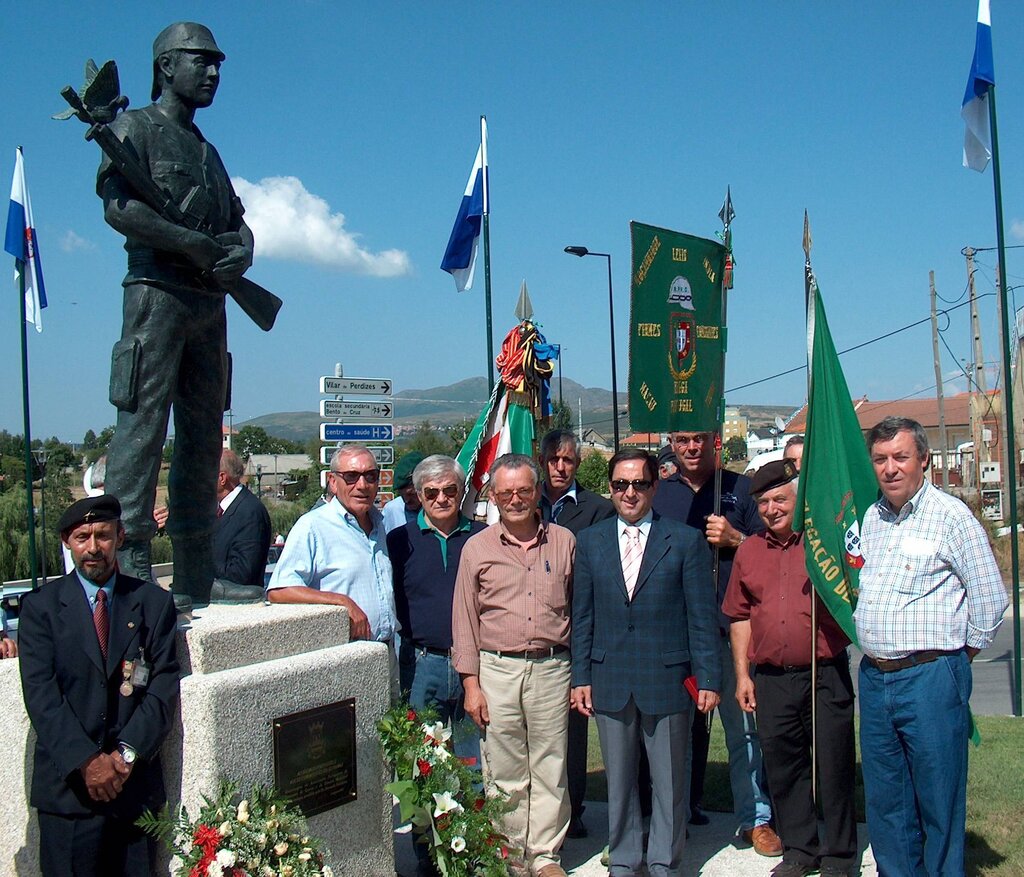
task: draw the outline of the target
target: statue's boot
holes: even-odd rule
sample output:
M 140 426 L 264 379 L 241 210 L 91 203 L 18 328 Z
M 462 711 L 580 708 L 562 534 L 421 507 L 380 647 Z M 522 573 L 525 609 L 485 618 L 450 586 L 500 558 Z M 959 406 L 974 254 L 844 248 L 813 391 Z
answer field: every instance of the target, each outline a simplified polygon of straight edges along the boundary
M 190 598 L 192 604 L 206 605 L 210 602 L 214 566 L 211 537 L 172 537 L 174 573 L 172 591 L 176 595 L 175 604 L 179 605 L 178 595 Z
M 125 575 L 155 583 L 151 562 L 151 540 L 126 539 L 117 553 L 118 570 Z
M 226 580 L 215 578 L 213 582 L 210 599 L 210 603 L 241 604 L 262 601 L 264 597 L 264 589 L 259 586 L 242 585 Z

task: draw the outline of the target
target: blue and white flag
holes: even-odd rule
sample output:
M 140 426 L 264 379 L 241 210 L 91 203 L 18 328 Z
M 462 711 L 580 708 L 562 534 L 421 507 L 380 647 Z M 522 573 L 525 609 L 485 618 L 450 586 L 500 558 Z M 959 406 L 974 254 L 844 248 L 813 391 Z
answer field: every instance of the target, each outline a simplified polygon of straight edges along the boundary
M 16 161 L 11 192 L 5 242 L 5 250 L 15 258 L 15 282 L 19 287 L 24 284 L 26 322 L 34 324 L 38 333 L 42 331 L 41 310 L 47 306 L 41 265 L 29 193 L 25 180 L 22 151 L 19 146 L 16 152 Z
M 476 259 L 482 231 L 482 216 L 489 214 L 488 172 L 486 134 L 486 120 L 481 118 L 481 141 L 440 268 L 452 275 L 455 281 L 457 291 L 462 292 L 472 287 Z
M 985 170 L 991 158 L 991 139 L 988 88 L 994 84 L 994 67 L 991 34 L 989 0 L 979 0 L 978 20 L 975 51 L 963 101 L 961 114 L 966 126 L 963 153 L 963 166 L 981 172 Z

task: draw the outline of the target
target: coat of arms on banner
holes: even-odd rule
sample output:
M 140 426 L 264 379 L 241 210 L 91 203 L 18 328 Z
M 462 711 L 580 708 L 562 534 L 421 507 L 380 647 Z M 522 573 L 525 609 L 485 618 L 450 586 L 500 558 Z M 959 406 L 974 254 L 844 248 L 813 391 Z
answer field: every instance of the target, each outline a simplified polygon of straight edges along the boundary
M 682 313 L 674 312 L 670 314 L 669 351 L 669 367 L 675 380 L 687 380 L 695 373 L 697 361 L 695 339 L 695 324 L 693 320 Z

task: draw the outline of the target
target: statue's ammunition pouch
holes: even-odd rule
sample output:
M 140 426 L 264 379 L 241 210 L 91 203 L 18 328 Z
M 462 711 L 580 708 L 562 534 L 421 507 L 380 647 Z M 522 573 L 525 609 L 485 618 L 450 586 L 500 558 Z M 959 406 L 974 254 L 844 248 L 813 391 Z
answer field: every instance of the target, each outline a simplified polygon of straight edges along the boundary
M 135 411 L 137 404 L 137 390 L 139 359 L 141 355 L 141 343 L 136 336 L 128 336 L 115 343 L 112 353 L 109 400 L 118 410 Z

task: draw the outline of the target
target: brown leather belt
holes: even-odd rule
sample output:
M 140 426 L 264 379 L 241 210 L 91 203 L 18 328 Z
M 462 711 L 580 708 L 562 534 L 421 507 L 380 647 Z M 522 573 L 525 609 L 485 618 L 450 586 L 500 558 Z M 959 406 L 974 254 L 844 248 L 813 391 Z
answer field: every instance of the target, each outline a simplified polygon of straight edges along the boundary
M 504 651 L 484 649 L 482 650 L 499 657 L 523 659 L 528 660 L 539 660 L 557 656 L 561 654 L 568 653 L 569 649 L 565 646 L 557 646 L 519 651 Z
M 941 657 L 958 655 L 962 650 L 949 651 L 935 650 L 927 650 L 913 653 L 905 657 L 897 659 L 876 659 L 865 655 L 865 660 L 873 667 L 883 673 L 893 672 L 919 665 L 930 663 Z

